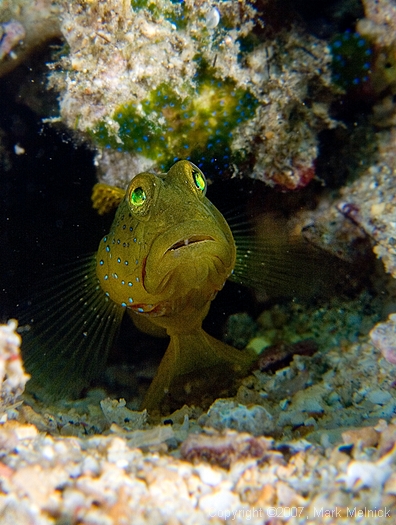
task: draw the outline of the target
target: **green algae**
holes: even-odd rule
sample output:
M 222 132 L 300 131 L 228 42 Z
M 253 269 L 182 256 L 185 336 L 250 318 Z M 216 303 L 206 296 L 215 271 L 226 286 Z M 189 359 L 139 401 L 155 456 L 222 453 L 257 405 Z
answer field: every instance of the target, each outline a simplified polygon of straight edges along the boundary
M 232 79 L 217 79 L 208 67 L 200 67 L 196 75 L 195 90 L 185 97 L 178 94 L 170 85 L 163 83 L 148 93 L 146 98 L 140 102 L 132 102 L 119 106 L 112 115 L 112 121 L 117 125 L 109 126 L 107 119 L 101 121 L 89 134 L 99 146 L 125 152 L 133 152 L 155 161 L 161 170 L 166 171 L 177 159 L 189 159 L 203 169 L 222 171 L 227 170 L 234 158 L 231 149 L 233 130 L 254 116 L 259 101 L 247 90 L 237 87 Z M 239 158 L 244 153 L 238 152 Z
M 182 30 L 186 28 L 188 23 L 189 10 L 183 1 L 175 0 L 171 0 L 168 2 L 164 2 L 160 4 L 151 0 L 131 0 L 131 5 L 134 10 L 139 11 L 143 9 L 147 9 L 155 19 L 162 17 L 175 26 L 178 30 Z
M 371 73 L 371 64 L 373 57 L 373 53 L 370 43 L 363 37 L 360 34 L 347 31 L 342 34 L 335 35 L 330 43 L 330 48 L 332 55 L 332 77 L 335 84 L 345 89 L 349 89 L 355 87 L 360 86 L 368 81 Z

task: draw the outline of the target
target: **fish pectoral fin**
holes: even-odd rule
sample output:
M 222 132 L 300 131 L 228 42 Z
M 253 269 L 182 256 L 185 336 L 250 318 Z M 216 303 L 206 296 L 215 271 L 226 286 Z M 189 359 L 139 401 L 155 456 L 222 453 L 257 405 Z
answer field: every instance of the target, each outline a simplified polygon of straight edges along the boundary
M 240 351 L 216 339 L 208 334 L 202 329 L 197 329 L 191 333 L 171 335 L 171 340 L 157 372 L 145 396 L 142 407 L 151 410 L 158 409 L 166 396 L 171 395 L 176 383 L 180 386 L 181 378 L 201 377 L 205 388 L 209 389 L 213 380 L 217 382 L 217 378 L 227 380 L 247 373 L 253 362 L 257 359 L 256 355 L 246 350 Z
M 40 286 L 40 290 L 31 299 L 26 307 L 21 307 L 17 315 L 22 330 L 22 353 L 26 369 L 31 376 L 26 389 L 36 397 L 47 402 L 78 396 L 91 380 L 99 375 L 104 369 L 108 353 L 117 334 L 125 309 L 110 301 L 99 286 L 95 271 L 96 265 L 95 256 L 90 256 L 63 268 L 63 273 L 55 275 Z
M 97 210 L 99 215 L 103 215 L 117 208 L 121 202 L 125 195 L 125 191 L 117 187 L 108 185 L 103 183 L 98 183 L 93 186 L 91 201 L 92 199 L 93 208 Z

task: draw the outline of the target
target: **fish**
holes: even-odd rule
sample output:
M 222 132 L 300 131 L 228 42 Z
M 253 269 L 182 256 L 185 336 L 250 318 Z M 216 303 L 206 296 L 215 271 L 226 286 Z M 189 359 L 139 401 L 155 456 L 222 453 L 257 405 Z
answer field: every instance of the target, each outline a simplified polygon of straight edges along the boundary
M 169 336 L 169 343 L 155 376 L 143 400 L 142 408 L 155 411 L 172 392 L 173 385 L 194 374 L 213 379 L 216 370 L 219 375 L 236 376 L 246 374 L 258 356 L 249 349 L 238 350 L 206 333 L 202 325 L 212 302 L 228 279 L 260 290 L 271 284 L 277 286 L 282 282 L 291 283 L 294 278 L 291 244 L 284 254 L 276 243 L 256 238 L 249 224 L 227 220 L 206 196 L 207 180 L 202 171 L 190 161 L 180 160 L 173 165 L 166 174 L 141 173 L 132 178 L 126 190 L 101 183 L 94 185 L 92 199 L 94 207 L 101 215 L 117 209 L 110 230 L 101 240 L 96 254 L 79 258 L 78 262 L 67 267 L 62 277 L 44 288 L 37 305 L 31 304 L 22 346 L 26 368 L 32 377 L 30 390 L 48 397 L 77 396 L 105 367 L 109 352 L 118 333 L 123 316 L 126 312 L 139 330 L 155 336 Z

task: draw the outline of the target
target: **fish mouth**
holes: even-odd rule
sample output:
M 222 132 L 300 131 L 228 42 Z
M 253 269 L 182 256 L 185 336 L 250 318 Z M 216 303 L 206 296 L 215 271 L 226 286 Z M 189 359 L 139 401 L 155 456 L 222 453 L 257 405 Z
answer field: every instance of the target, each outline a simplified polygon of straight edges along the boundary
M 166 250 L 165 254 L 171 252 L 173 252 L 198 243 L 210 241 L 214 241 L 216 240 L 212 237 L 207 235 L 191 235 L 191 236 L 181 239 L 176 242 Z
M 183 223 L 173 225 L 164 232 L 160 232 L 153 240 L 144 268 L 143 283 L 146 292 L 157 297 L 151 301 L 155 304 L 159 295 L 162 300 L 169 300 L 170 296 L 174 297 L 184 295 L 193 288 L 197 289 L 214 280 L 223 282 L 229 274 L 234 261 L 234 248 L 233 241 L 212 221 L 202 224 L 203 220 L 190 220 L 187 224 Z

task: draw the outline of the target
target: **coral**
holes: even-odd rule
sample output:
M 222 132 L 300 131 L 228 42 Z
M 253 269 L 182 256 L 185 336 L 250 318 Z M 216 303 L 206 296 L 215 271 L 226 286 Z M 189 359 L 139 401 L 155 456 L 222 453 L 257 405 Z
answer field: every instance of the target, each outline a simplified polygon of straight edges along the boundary
M 374 152 L 351 171 L 353 179 L 349 184 L 340 189 L 335 198 L 323 200 L 320 206 L 314 212 L 303 213 L 300 219 L 303 225 L 303 233 L 309 241 L 317 245 L 321 248 L 345 260 L 370 268 L 370 261 L 366 256 L 372 249 L 375 255 L 382 261 L 387 272 L 396 278 L 396 210 L 394 202 L 394 196 L 396 161 L 394 153 L 396 146 L 396 128 L 391 128 L 376 133 L 374 138 L 376 147 Z
M 378 323 L 370 332 L 370 336 L 371 340 L 376 348 L 380 350 L 386 360 L 391 363 L 396 365 L 396 314 L 391 314 L 386 322 L 382 323 Z
M 396 254 L 395 250 L 396 228 L 396 210 L 394 204 L 395 171 L 396 165 L 394 154 L 396 143 L 396 129 L 389 130 L 377 135 L 378 143 L 377 158 L 354 183 L 342 189 L 341 194 L 341 200 L 336 204 L 339 210 L 344 211 L 353 209 L 353 222 L 363 229 L 374 244 L 373 252 L 383 261 L 386 271 L 396 277 Z
M 365 14 L 365 18 L 359 20 L 357 28 L 363 35 L 371 35 L 371 39 L 375 41 L 376 44 L 384 48 L 393 46 L 396 41 L 396 7 L 391 0 L 377 0 L 373 2 L 372 0 L 362 0 Z
M 389 0 L 379 0 L 375 2 L 371 0 L 363 0 L 363 4 L 365 17 L 359 20 L 356 27 L 358 32 L 367 40 L 374 49 L 374 57 L 371 66 L 372 71 L 370 84 L 377 100 L 373 110 L 373 115 L 376 125 L 383 127 L 393 126 L 396 122 L 396 107 L 393 99 L 396 92 L 396 11 L 394 3 Z
M 182 3 L 163 0 L 120 4 L 114 0 L 106 3 L 95 1 L 87 3 L 61 2 L 62 31 L 71 52 L 61 60 L 50 79 L 51 85 L 61 93 L 60 108 L 63 122 L 82 137 L 91 141 L 98 151 L 96 161 L 101 179 L 105 182 L 124 186 L 134 174 L 149 169 L 165 172 L 177 158 L 188 158 L 201 167 L 210 178 L 234 173 L 260 179 L 270 184 L 292 189 L 306 185 L 315 175 L 314 161 L 317 155 L 317 134 L 318 130 L 335 125 L 326 112 L 332 96 L 330 56 L 324 43 L 306 34 L 295 24 L 289 30 L 271 31 L 271 19 L 266 19 L 264 25 L 257 10 L 248 2 L 186 0 Z
M 180 451 L 182 456 L 186 459 L 195 463 L 203 461 L 218 465 L 224 468 L 229 468 L 235 462 L 243 458 L 263 458 L 272 447 L 273 442 L 271 438 L 262 437 L 254 438 L 250 435 L 245 433 L 239 433 L 229 430 L 223 434 L 202 434 L 196 435 L 192 434 L 182 443 Z
M 19 0 L 8 2 L 5 0 L 0 0 L 0 33 L 1 37 L 0 46 L 0 77 L 13 69 L 23 61 L 35 50 L 44 44 L 61 35 L 60 30 L 60 26 L 58 18 L 59 10 L 56 2 L 52 0 Z
M 20 353 L 20 348 L 21 338 L 16 332 L 17 325 L 16 321 L 12 320 L 6 325 L 0 325 L 0 404 L 2 409 L 6 409 L 8 406 L 12 405 L 17 401 L 19 396 L 23 393 L 26 383 L 30 376 L 25 374 Z
M 248 432 L 255 436 L 274 433 L 274 424 L 272 415 L 263 407 L 258 405 L 246 406 L 229 399 L 217 399 L 210 407 L 207 413 L 199 419 L 199 423 L 205 426 L 212 427 L 217 430 L 232 429 L 242 432 Z
M 107 398 L 100 402 L 102 410 L 107 420 L 110 424 L 114 423 L 127 430 L 133 430 L 142 428 L 147 420 L 147 411 L 139 412 L 130 410 L 126 407 L 126 403 L 124 399 L 118 401 Z
M 230 163 L 237 159 L 231 156 L 231 146 L 234 128 L 254 117 L 258 102 L 248 91 L 237 87 L 234 81 L 217 79 L 207 67 L 201 72 L 196 73 L 195 92 L 182 98 L 165 83 L 158 86 L 152 91 L 148 93 L 146 98 L 138 103 L 125 104 L 117 108 L 111 118 L 111 127 L 106 119 L 101 120 L 91 133 L 94 140 L 98 145 L 120 151 L 135 152 L 153 161 L 161 172 L 167 172 L 176 160 L 183 158 L 193 159 L 198 166 L 207 172 L 214 168 L 220 174 L 229 169 Z M 115 135 L 113 131 L 114 126 L 117 130 Z

